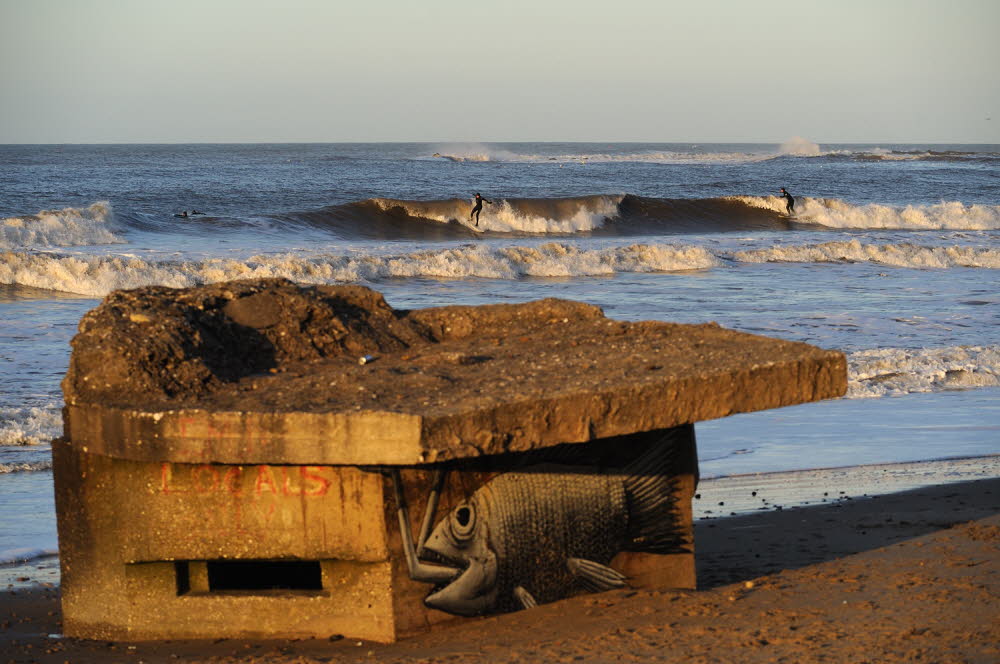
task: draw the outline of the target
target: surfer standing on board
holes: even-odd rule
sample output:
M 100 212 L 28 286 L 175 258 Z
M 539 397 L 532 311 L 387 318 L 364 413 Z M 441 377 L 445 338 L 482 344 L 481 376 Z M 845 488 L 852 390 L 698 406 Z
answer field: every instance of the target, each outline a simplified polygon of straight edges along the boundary
M 474 198 L 474 206 L 470 213 L 470 222 L 475 215 L 475 226 L 478 226 L 479 217 L 482 207 L 483 201 L 492 205 L 492 201 L 485 199 L 477 192 Z
M 794 199 L 789 192 L 787 192 L 784 187 L 780 188 L 781 197 L 786 199 L 786 211 L 787 215 L 791 216 L 794 212 Z

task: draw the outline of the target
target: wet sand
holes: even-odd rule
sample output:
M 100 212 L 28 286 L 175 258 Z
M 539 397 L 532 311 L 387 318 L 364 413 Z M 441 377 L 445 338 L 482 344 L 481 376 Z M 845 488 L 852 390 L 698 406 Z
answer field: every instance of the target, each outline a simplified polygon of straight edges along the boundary
M 50 638 L 60 632 L 58 588 L 35 587 L 0 593 L 0 662 L 297 662 L 706 662 L 1000 662 L 1000 498 L 1000 479 L 983 479 L 878 496 L 698 521 L 696 527 L 699 591 L 626 590 L 574 598 L 516 614 L 464 621 L 397 644 L 385 645 L 339 638 L 285 641 L 237 640 L 127 643 Z

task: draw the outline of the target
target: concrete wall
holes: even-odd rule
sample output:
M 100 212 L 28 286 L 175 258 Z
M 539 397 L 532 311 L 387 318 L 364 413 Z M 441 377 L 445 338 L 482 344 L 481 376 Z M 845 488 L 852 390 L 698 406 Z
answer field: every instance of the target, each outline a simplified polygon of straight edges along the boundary
M 123 460 L 84 451 L 67 441 L 56 441 L 53 449 L 63 585 L 64 633 L 69 636 L 123 640 L 240 637 L 327 637 L 335 634 L 386 642 L 461 618 L 426 608 L 422 601 L 431 587 L 408 578 L 391 482 L 381 473 L 348 466 L 182 464 Z M 612 564 L 639 586 L 694 587 L 694 566 L 690 503 L 697 477 L 693 434 L 684 443 L 685 470 L 676 485 L 690 551 L 671 555 L 621 553 Z M 512 455 L 481 459 L 465 469 L 451 472 L 439 507 L 438 519 L 495 474 L 527 461 Z M 408 468 L 402 474 L 414 537 L 418 530 L 432 479 L 431 468 Z M 238 586 L 255 583 L 262 576 L 282 577 L 290 569 L 299 589 L 236 589 L 220 574 L 236 572 Z M 265 561 L 265 567 L 245 572 L 232 561 Z M 596 450 L 616 448 L 617 442 L 593 445 Z M 209 583 L 209 570 L 215 571 L 219 588 Z M 307 560 L 303 568 L 284 564 Z

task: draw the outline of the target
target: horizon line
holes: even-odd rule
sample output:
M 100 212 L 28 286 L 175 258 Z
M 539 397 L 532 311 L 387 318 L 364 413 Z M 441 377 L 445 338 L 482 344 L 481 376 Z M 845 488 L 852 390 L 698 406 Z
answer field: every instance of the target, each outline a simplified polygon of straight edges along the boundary
M 155 141 L 103 141 L 9 142 L 0 142 L 0 146 L 50 146 L 73 145 L 83 146 L 114 145 L 296 145 L 377 144 L 502 144 L 525 143 L 548 144 L 650 144 L 676 145 L 680 144 L 711 145 L 729 145 L 736 144 L 759 145 L 781 145 L 794 139 L 787 138 L 782 140 L 648 140 L 442 140 L 258 140 L 189 141 L 185 140 Z M 995 142 L 974 142 L 959 140 L 841 140 L 820 140 L 802 139 L 808 142 L 816 144 L 855 145 L 873 145 L 881 143 L 903 145 L 1000 145 L 1000 139 Z

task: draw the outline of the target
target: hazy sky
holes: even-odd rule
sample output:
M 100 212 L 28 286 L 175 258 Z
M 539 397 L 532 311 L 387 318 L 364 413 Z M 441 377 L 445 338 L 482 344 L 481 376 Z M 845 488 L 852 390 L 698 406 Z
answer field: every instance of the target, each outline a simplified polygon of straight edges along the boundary
M 0 143 L 362 141 L 781 141 L 796 135 L 818 142 L 1000 142 L 1000 1 L 996 0 L 602 0 L 0 0 Z

